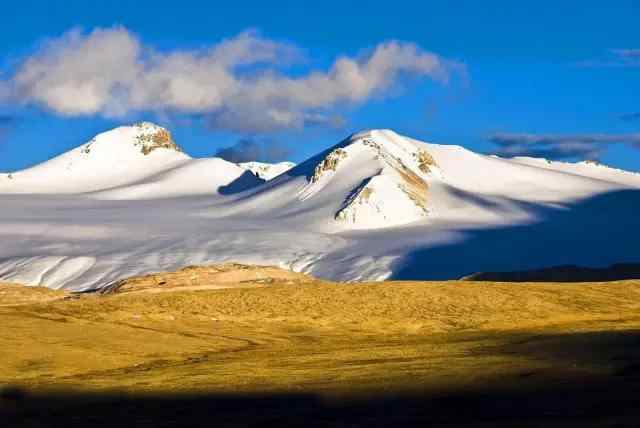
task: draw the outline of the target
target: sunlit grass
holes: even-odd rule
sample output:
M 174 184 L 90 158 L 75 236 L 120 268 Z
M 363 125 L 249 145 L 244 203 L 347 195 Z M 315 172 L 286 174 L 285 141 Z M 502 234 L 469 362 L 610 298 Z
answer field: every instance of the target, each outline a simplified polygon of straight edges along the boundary
M 243 282 L 234 285 L 251 287 L 214 290 L 175 288 L 161 294 L 148 287 L 109 295 L 83 295 L 70 298 L 59 292 L 12 286 L 0 286 L 0 319 L 4 327 L 0 339 L 0 382 L 33 390 L 64 387 L 86 390 L 121 390 L 145 392 L 212 391 L 228 392 L 309 391 L 329 394 L 376 393 L 405 390 L 436 390 L 444 388 L 472 388 L 495 381 L 526 383 L 543 382 L 549 378 L 611 375 L 640 353 L 636 347 L 625 346 L 640 328 L 640 281 L 629 281 L 601 284 L 510 284 L 467 282 L 393 282 L 362 284 L 337 284 L 309 279 L 305 281 L 277 280 L 267 287 Z

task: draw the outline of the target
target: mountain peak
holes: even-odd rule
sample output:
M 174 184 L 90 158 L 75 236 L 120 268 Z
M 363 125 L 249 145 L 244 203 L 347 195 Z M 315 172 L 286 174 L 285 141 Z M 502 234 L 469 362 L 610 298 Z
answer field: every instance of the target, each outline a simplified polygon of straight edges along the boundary
M 156 149 L 167 149 L 182 153 L 182 150 L 174 141 L 170 132 L 165 128 L 150 122 L 139 122 L 132 125 L 119 127 L 111 131 L 107 131 L 107 133 L 115 131 L 121 133 L 133 133 L 133 146 L 140 148 L 140 152 L 144 155 L 148 155 Z
M 126 152 L 131 152 L 131 156 L 136 152 L 146 156 L 159 149 L 164 149 L 174 152 L 183 153 L 182 149 L 175 143 L 171 134 L 167 129 L 151 122 L 140 122 L 130 125 L 121 126 L 98 134 L 88 142 L 78 148 L 83 155 L 88 155 L 99 148 L 103 156 L 108 152 L 119 152 L 121 156 Z M 130 148 L 136 148 L 132 152 Z
M 127 126 L 121 126 L 99 134 L 86 143 L 61 155 L 30 168 L 12 173 L 11 180 L 6 180 L 0 191 L 15 193 L 70 193 L 95 191 L 135 181 L 154 173 L 161 171 L 190 159 L 177 145 L 167 129 L 149 122 L 143 122 Z
M 385 227 L 403 224 L 419 220 L 427 216 L 429 212 L 427 204 L 428 179 L 439 170 L 436 160 L 427 150 L 426 146 L 401 136 L 391 130 L 381 129 L 373 129 L 355 133 L 318 157 L 313 165 L 308 165 L 308 183 L 300 194 L 300 199 L 305 200 L 313 197 L 335 182 L 354 182 L 354 186 L 334 215 L 335 220 L 351 228 L 366 228 Z

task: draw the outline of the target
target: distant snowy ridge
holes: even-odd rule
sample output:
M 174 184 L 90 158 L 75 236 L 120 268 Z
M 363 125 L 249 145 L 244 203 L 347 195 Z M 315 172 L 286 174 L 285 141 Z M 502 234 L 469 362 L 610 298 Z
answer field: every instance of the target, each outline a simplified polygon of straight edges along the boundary
M 238 163 L 239 166 L 251 172 L 259 178 L 268 181 L 289 170 L 295 166 L 295 163 L 286 161 L 275 163 L 268 163 L 254 161 L 250 162 Z
M 519 163 L 536 166 L 542 168 L 580 175 L 587 177 L 598 178 L 623 184 L 632 184 L 640 181 L 640 173 L 625 170 L 616 168 L 606 165 L 594 160 L 585 160 L 574 163 L 568 162 L 547 160 L 549 159 L 526 157 L 515 157 L 510 160 Z

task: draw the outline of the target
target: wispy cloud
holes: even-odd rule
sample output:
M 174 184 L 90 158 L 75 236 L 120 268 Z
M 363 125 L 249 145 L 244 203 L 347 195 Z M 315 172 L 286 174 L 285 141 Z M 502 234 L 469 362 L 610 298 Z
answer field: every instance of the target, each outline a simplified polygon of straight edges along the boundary
M 640 148 L 640 134 L 577 134 L 573 135 L 555 134 L 502 133 L 496 133 L 489 136 L 489 141 L 498 146 L 497 155 L 510 157 L 517 156 L 524 156 L 541 157 L 549 159 L 568 159 L 572 158 L 593 159 L 598 159 L 610 144 L 629 144 Z
M 99 115 L 117 117 L 133 112 L 153 112 L 209 115 L 211 125 L 222 129 L 246 132 L 265 132 L 288 128 L 299 128 L 311 124 L 333 124 L 336 116 L 333 109 L 342 104 L 359 104 L 376 97 L 390 96 L 406 75 L 446 83 L 456 70 L 463 70 L 463 65 L 422 49 L 415 44 L 391 40 L 384 42 L 355 57 L 339 56 L 327 70 L 312 70 L 300 76 L 290 77 L 285 73 L 286 65 L 299 58 L 301 50 L 295 45 L 265 38 L 255 31 L 250 30 L 201 50 L 177 50 L 161 52 L 145 44 L 134 34 L 122 27 L 93 30 L 89 33 L 73 30 L 44 44 L 39 50 L 19 64 L 15 73 L 3 83 L 6 100 L 41 106 L 57 114 L 66 116 Z
M 249 138 L 245 138 L 240 140 L 232 146 L 220 149 L 215 154 L 215 156 L 236 163 L 253 161 L 268 162 L 275 162 L 287 160 L 292 153 L 289 147 L 276 141 L 259 140 Z
M 610 49 L 607 54 L 599 58 L 592 59 L 579 62 L 578 65 L 584 67 L 640 67 L 640 48 L 622 48 L 618 49 Z
M 613 49 L 612 52 L 619 57 L 624 59 L 631 60 L 636 60 L 640 59 L 640 48 L 634 48 L 632 49 Z
M 640 120 L 640 112 L 635 112 L 633 113 L 629 113 L 623 114 L 619 116 L 620 119 L 627 122 L 631 122 Z

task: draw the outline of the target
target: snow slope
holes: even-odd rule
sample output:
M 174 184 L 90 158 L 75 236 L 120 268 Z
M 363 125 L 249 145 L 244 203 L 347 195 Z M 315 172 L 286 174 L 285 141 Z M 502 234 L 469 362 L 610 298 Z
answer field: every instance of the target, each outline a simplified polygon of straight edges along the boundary
M 480 271 L 524 270 L 564 264 L 598 266 L 635 261 L 640 222 L 635 213 L 640 200 L 639 175 L 591 164 L 570 164 L 533 159 L 505 159 L 477 154 L 458 146 L 428 144 L 399 135 L 387 129 L 361 132 L 265 182 L 247 170 L 220 159 L 192 159 L 173 147 L 159 147 L 145 155 L 136 143 L 141 132 L 161 129 L 147 123 L 142 131 L 134 127 L 119 128 L 96 137 L 88 157 L 78 149 L 36 167 L 0 178 L 0 280 L 76 290 L 97 289 L 124 277 L 180 268 L 188 265 L 228 261 L 279 266 L 336 280 L 425 279 L 450 279 Z
M 219 158 L 207 158 L 205 159 L 190 159 L 139 180 L 105 190 L 93 192 L 90 196 L 100 199 L 144 199 L 182 197 L 186 195 L 200 195 L 229 194 L 239 192 L 263 183 L 252 174 L 234 164 Z

